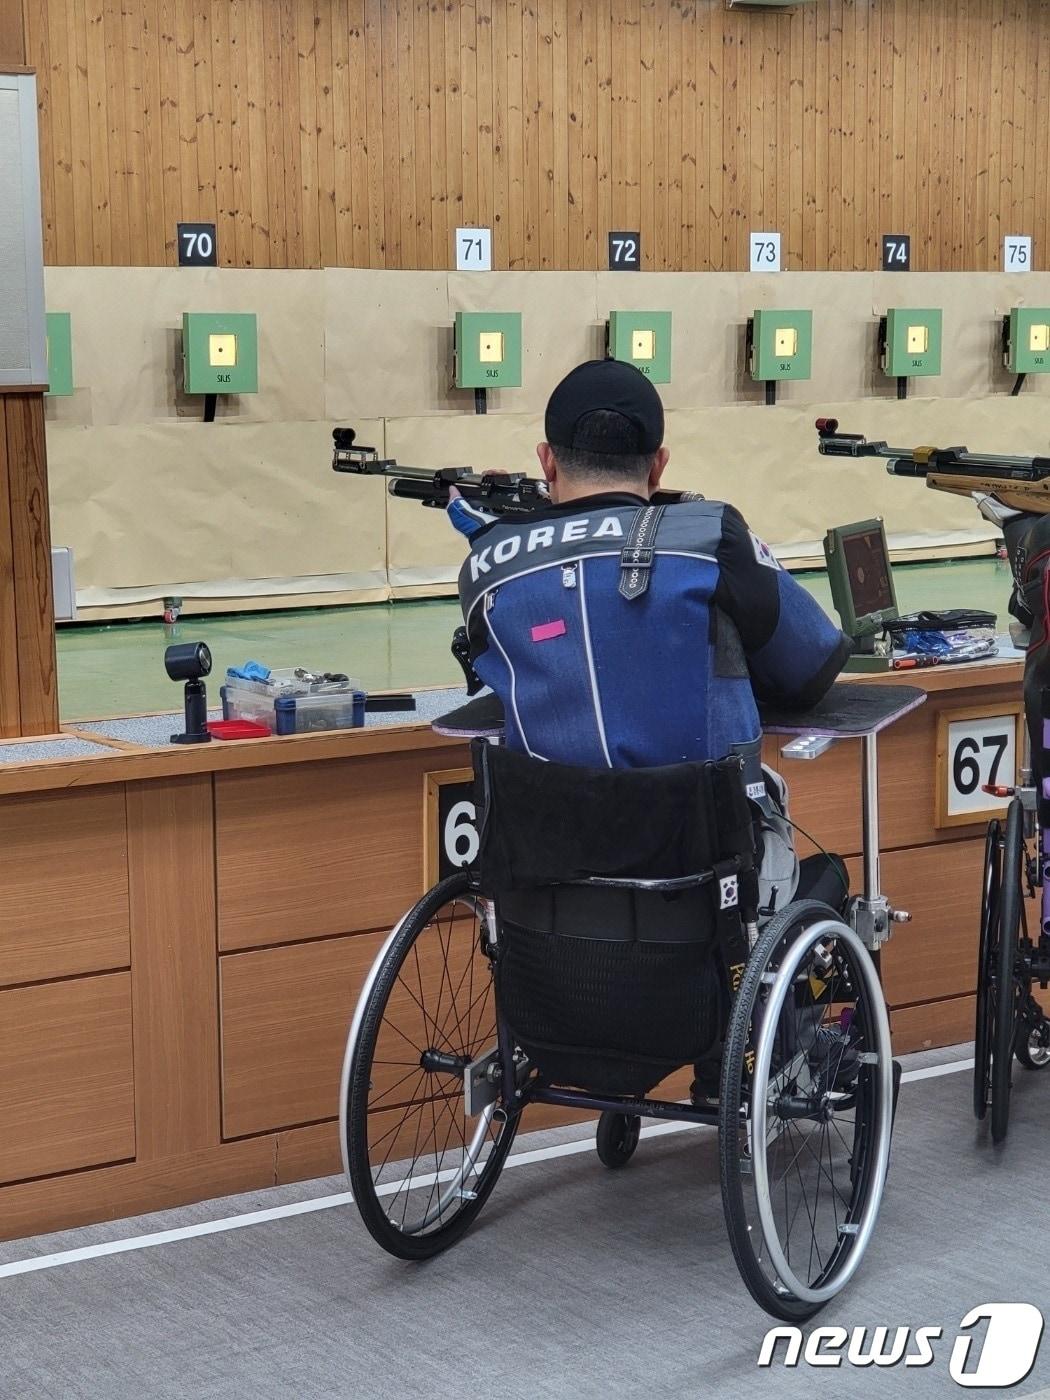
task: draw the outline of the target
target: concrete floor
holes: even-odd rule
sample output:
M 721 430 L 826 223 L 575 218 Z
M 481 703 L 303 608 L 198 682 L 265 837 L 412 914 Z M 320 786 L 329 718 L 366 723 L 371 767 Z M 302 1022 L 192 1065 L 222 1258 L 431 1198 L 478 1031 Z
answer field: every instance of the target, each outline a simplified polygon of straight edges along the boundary
M 0 1396 L 10 1400 L 396 1400 L 488 1395 L 515 1400 L 687 1400 L 810 1400 L 854 1395 L 930 1400 L 959 1394 L 947 1364 L 961 1320 L 971 1308 L 990 1301 L 1028 1301 L 1050 1316 L 1050 1276 L 1045 1245 L 1050 1076 L 1017 1073 L 1010 1139 L 997 1151 L 971 1116 L 967 1046 L 906 1060 L 889 1186 L 873 1243 L 855 1282 L 810 1325 L 943 1327 L 933 1363 L 925 1368 L 759 1369 L 756 1360 L 770 1320 L 754 1306 L 736 1274 L 723 1224 L 715 1134 L 707 1128 L 646 1137 L 628 1169 L 611 1174 L 598 1165 L 584 1125 L 518 1139 L 509 1166 L 474 1230 L 459 1245 L 426 1266 L 405 1265 L 378 1252 L 344 1195 L 343 1179 L 307 1183 L 59 1235 L 0 1244 Z M 1045 1339 L 1033 1370 L 1011 1393 L 1021 1398 L 1050 1394 L 1050 1342 Z M 125 1252 L 94 1256 L 97 1245 L 174 1229 L 190 1233 Z M 232 1229 L 228 1218 L 256 1210 L 272 1214 Z M 525 1152 L 554 1146 L 563 1152 L 530 1162 Z M 80 1247 L 88 1256 L 41 1258 Z M 923 1078 L 915 1073 L 939 1067 L 953 1071 Z M 26 1273 L 24 1260 L 48 1265 Z M 305 1202 L 306 1213 L 282 1213 Z
M 60 627 L 58 637 L 60 702 L 63 722 L 177 708 L 182 690 L 168 681 L 163 668 L 163 652 L 170 640 L 207 641 L 215 657 L 211 693 L 215 704 L 225 668 L 254 658 L 272 667 L 304 665 L 311 669 L 342 671 L 361 680 L 367 689 L 407 688 L 459 683 L 462 675 L 449 653 L 449 641 L 461 615 L 454 599 L 312 610 L 181 619 L 177 636 L 168 636 L 162 621 Z M 894 568 L 900 610 L 970 606 L 1004 614 L 1010 587 L 1006 566 L 990 558 Z M 823 572 L 798 576 L 826 609 L 832 609 L 827 578 Z

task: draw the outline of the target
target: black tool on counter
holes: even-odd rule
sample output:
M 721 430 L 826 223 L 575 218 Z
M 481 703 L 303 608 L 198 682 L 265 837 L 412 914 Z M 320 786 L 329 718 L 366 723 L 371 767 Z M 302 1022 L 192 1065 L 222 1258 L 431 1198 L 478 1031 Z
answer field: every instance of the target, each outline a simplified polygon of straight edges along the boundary
M 207 728 L 207 704 L 206 689 L 203 678 L 211 672 L 212 658 L 209 647 L 203 642 L 170 645 L 165 651 L 164 662 L 168 677 L 174 681 L 184 680 L 184 712 L 185 732 L 171 736 L 171 743 L 188 744 L 210 742 L 212 737 Z
M 415 711 L 417 707 L 415 697 L 409 693 L 371 694 L 367 695 L 365 703 L 366 713 L 377 713 Z

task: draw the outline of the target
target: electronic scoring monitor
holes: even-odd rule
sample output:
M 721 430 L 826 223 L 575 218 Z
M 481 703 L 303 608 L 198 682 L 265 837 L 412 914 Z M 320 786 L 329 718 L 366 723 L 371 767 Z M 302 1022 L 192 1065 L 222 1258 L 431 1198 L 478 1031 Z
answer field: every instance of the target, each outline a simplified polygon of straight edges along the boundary
M 833 602 L 839 614 L 843 631 L 851 637 L 859 638 L 883 631 L 889 623 L 899 617 L 883 520 L 874 519 L 828 529 L 824 544 Z

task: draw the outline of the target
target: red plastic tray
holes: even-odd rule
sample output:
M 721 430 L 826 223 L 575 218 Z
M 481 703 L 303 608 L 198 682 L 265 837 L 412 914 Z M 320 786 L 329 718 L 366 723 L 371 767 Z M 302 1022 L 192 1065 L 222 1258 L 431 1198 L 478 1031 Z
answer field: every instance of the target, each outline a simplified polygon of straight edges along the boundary
M 271 732 L 266 726 L 249 720 L 232 719 L 211 721 L 207 721 L 207 729 L 215 739 L 230 740 L 272 737 Z

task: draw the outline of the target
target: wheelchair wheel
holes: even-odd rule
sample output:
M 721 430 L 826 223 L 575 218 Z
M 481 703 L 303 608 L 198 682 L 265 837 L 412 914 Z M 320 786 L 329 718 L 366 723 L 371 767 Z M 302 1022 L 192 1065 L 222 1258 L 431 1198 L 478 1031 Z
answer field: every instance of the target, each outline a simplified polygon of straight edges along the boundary
M 637 1115 L 629 1115 L 606 1111 L 600 1115 L 596 1133 L 596 1148 L 599 1159 L 607 1168 L 616 1169 L 626 1165 L 633 1155 L 639 1142 L 641 1122 Z
M 1008 1128 L 1013 1057 L 1020 1010 L 1017 962 L 1022 914 L 1022 881 L 1024 873 L 1023 810 L 1020 799 L 1015 799 L 1008 810 L 1003 843 L 1002 870 L 994 951 L 989 958 L 989 1023 L 991 1058 L 990 1085 L 991 1135 L 993 1143 L 999 1144 L 1006 1138 Z
M 472 891 L 468 874 L 458 872 L 430 890 L 395 927 L 372 967 L 360 997 L 347 1042 L 341 1094 L 341 1128 L 344 1158 L 352 1193 L 366 1227 L 382 1247 L 398 1257 L 416 1260 L 431 1257 L 459 1239 L 480 1211 L 499 1176 L 517 1129 L 518 1113 L 504 1109 L 494 1084 L 488 1102 L 468 1120 L 465 1112 L 464 1073 L 467 1065 L 497 1047 L 496 1016 L 492 976 L 493 936 L 484 901 Z
M 731 1011 L 722 1074 L 719 1128 L 723 1198 L 732 1249 L 744 1281 L 758 1305 L 775 1316 L 795 1323 L 810 1317 L 849 1283 L 865 1252 L 875 1225 L 886 1178 L 892 1129 L 893 1067 L 887 1014 L 875 964 L 859 937 L 826 906 L 806 900 L 790 906 L 767 925 L 751 955 Z
M 991 995 L 995 978 L 993 970 L 998 957 L 998 913 L 1002 868 L 1002 824 L 994 819 L 987 827 L 982 898 L 976 1008 L 974 1077 L 973 1082 L 973 1105 L 976 1118 L 981 1122 L 986 1116 L 991 1084 Z

